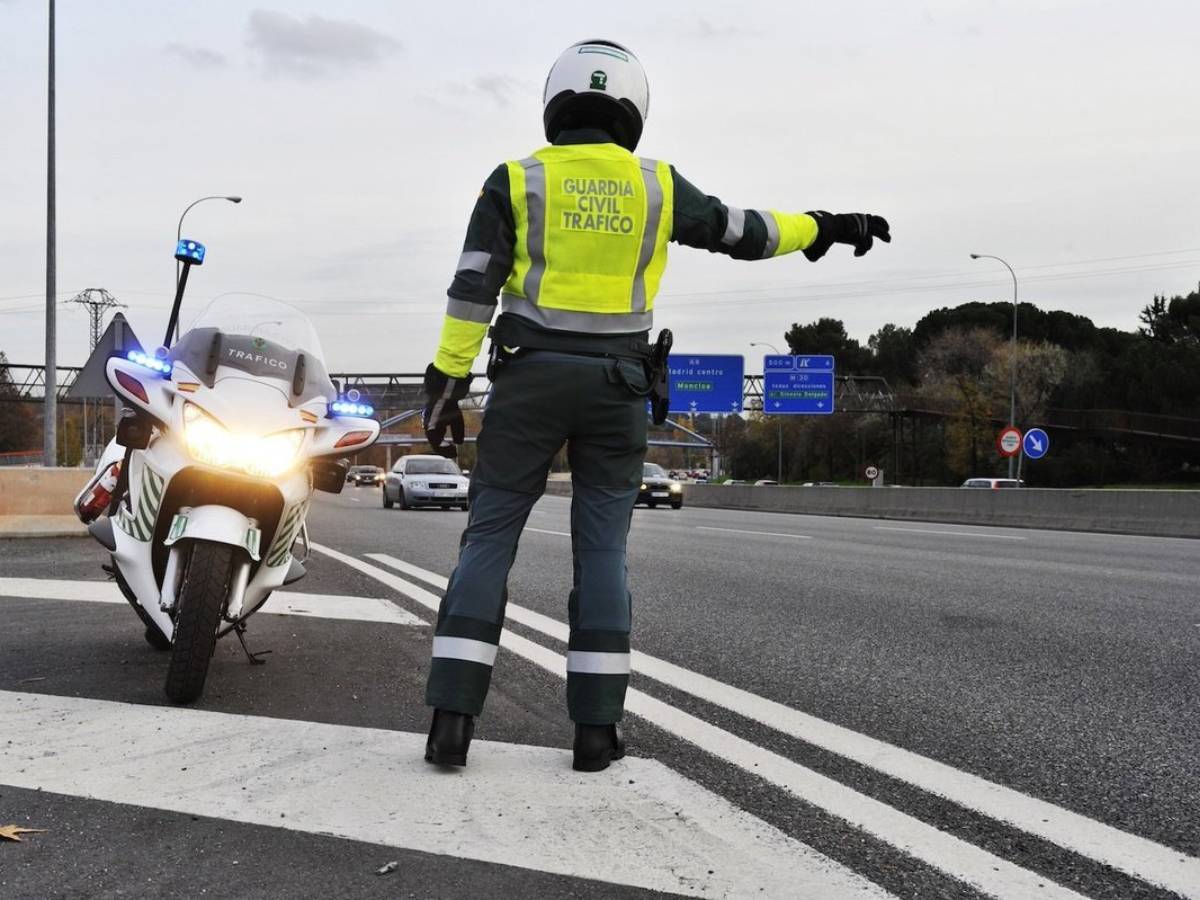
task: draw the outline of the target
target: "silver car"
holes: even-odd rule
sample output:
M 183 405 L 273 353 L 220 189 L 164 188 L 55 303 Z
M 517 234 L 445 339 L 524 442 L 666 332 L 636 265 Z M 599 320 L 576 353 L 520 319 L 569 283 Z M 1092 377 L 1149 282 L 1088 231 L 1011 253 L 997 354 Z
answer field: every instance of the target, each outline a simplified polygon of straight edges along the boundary
M 469 482 L 455 462 L 437 455 L 409 455 L 401 458 L 395 463 L 384 481 L 382 495 L 383 508 L 391 509 L 395 503 L 403 510 L 421 506 L 454 507 L 465 510 L 469 508 L 468 491 Z

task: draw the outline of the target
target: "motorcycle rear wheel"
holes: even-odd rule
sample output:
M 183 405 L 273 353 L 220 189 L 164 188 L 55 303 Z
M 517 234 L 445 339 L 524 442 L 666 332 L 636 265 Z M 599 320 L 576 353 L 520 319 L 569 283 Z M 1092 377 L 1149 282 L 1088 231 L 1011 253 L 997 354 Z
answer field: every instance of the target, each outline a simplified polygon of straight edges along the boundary
M 191 548 L 178 594 L 171 653 L 165 688 L 166 696 L 175 703 L 191 703 L 200 697 L 203 691 L 225 604 L 227 600 L 233 576 L 236 548 L 226 544 L 196 541 Z

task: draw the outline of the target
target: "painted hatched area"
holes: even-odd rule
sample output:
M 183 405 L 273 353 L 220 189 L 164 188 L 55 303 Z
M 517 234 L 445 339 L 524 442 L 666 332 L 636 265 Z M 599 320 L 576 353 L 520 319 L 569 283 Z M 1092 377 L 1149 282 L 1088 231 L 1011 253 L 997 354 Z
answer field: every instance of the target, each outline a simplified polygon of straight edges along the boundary
M 567 750 L 478 741 L 470 770 L 450 775 L 427 765 L 422 758 L 424 735 L 387 730 L 15 692 L 0 692 L 0 784 L 308 832 L 693 896 L 714 897 L 818 897 L 828 900 L 889 897 L 887 892 L 665 766 L 652 760 L 628 758 L 600 775 L 572 772 Z

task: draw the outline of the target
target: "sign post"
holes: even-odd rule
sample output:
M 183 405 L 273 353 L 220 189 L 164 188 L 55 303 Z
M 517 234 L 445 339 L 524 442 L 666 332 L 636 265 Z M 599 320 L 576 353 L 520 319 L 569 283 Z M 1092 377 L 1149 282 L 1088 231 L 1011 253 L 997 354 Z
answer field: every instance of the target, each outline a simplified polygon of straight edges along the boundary
M 828 415 L 834 412 L 835 365 L 833 355 L 794 356 L 790 355 L 765 355 L 763 365 L 763 413 L 771 415 L 800 414 L 805 415 Z

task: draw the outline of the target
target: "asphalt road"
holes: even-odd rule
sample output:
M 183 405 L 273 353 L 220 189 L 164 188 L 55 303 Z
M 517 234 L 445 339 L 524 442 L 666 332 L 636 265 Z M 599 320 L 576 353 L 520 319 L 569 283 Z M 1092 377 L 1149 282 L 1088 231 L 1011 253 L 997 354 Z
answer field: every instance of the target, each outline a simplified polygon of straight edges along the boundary
M 205 696 L 195 710 L 171 710 L 162 694 L 163 659 L 143 643 L 133 614 L 120 604 L 57 599 L 67 582 L 88 581 L 104 592 L 100 547 L 82 540 L 0 542 L 0 717 L 19 737 L 0 734 L 0 823 L 47 829 L 20 844 L 0 843 L 0 897 L 217 895 L 222 896 L 634 896 L 666 892 L 697 896 L 1200 897 L 1200 544 L 1194 541 L 691 509 L 636 511 L 629 555 L 635 602 L 635 670 L 627 729 L 631 757 L 599 776 L 572 775 L 560 659 L 570 577 L 569 498 L 545 497 L 532 514 L 510 582 L 509 633 L 467 772 L 441 773 L 418 760 L 427 715 L 420 699 L 437 596 L 455 561 L 463 512 L 382 510 L 377 488 L 349 488 L 337 497 L 320 496 L 309 521 L 317 552 L 296 591 L 314 596 L 310 615 L 259 615 L 250 626 L 251 646 L 272 651 L 265 666 L 250 668 L 235 641 L 219 645 Z M 379 598 L 421 619 L 421 624 L 321 617 L 315 595 Z M 274 758 L 239 780 L 212 758 Z M 144 758 L 171 758 L 172 767 L 138 775 L 138 746 Z

